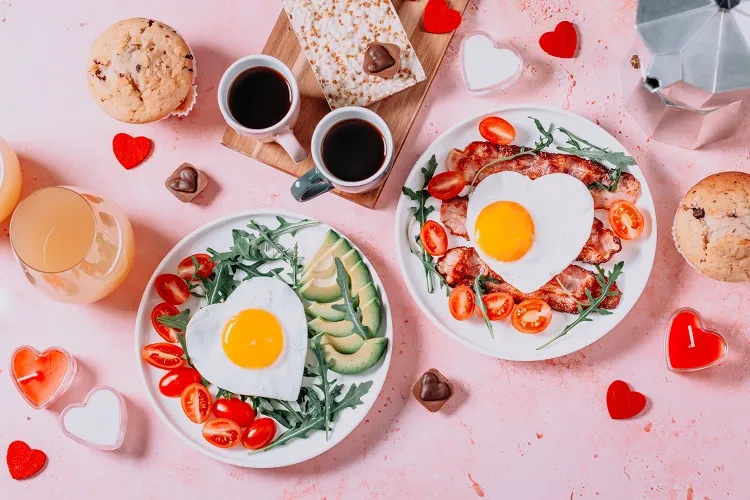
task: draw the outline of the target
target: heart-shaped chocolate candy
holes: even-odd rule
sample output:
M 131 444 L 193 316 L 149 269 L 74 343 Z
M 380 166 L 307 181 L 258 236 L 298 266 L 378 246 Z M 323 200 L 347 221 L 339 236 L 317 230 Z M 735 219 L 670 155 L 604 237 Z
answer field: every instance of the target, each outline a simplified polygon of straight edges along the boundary
M 192 167 L 184 167 L 180 172 L 178 178 L 173 179 L 170 183 L 170 187 L 175 191 L 187 193 L 195 193 L 197 189 L 198 179 L 198 173 L 196 169 Z
M 435 374 L 428 372 L 423 375 L 421 383 L 421 398 L 426 401 L 440 401 L 448 399 L 452 394 L 450 387 L 445 383 L 440 381 Z

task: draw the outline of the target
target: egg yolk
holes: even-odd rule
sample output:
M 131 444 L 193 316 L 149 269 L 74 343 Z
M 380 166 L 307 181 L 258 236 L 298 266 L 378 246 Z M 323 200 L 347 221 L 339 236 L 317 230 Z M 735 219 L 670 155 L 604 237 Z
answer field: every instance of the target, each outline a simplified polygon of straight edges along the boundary
M 234 364 L 244 368 L 262 368 L 267 367 L 274 363 L 281 354 L 284 342 L 282 328 L 276 317 L 268 311 L 260 309 L 246 309 L 233 316 L 226 324 L 222 334 L 222 345 L 225 353 Z
M 475 238 L 480 248 L 488 255 L 502 262 L 510 262 L 518 260 L 528 252 L 534 242 L 534 222 L 528 211 L 518 203 L 510 201 L 499 201 L 491 204 L 482 209 L 477 217 L 475 225 Z

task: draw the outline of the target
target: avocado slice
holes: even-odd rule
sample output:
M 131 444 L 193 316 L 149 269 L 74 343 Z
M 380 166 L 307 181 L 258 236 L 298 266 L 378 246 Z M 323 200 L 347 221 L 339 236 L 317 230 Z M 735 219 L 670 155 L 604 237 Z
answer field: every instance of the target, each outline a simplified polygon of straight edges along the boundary
M 352 354 L 358 351 L 364 343 L 364 341 L 359 335 L 353 334 L 343 337 L 336 337 L 324 334 L 322 339 L 329 344 L 338 352 L 344 354 Z
M 327 231 L 319 248 L 316 253 L 308 262 L 312 265 L 334 246 L 341 238 L 336 232 L 331 229 Z M 312 266 L 307 266 L 306 268 Z
M 333 277 L 320 279 L 313 279 L 303 285 L 298 292 L 303 298 L 313 302 L 324 303 L 333 302 L 342 298 L 341 290 L 336 280 L 335 274 Z
M 340 321 L 345 318 L 345 314 L 332 308 L 333 304 L 343 304 L 343 298 L 331 303 L 323 303 L 311 302 L 306 305 L 306 311 L 309 316 L 321 318 L 328 321 Z M 375 298 L 377 298 L 377 290 L 374 283 L 369 283 L 357 291 L 360 304 L 365 304 Z
M 318 260 L 316 265 L 303 274 L 300 282 L 304 284 L 313 279 L 328 278 L 336 275 L 336 268 L 333 254 L 329 253 Z M 340 257 L 344 266 L 347 271 L 351 269 L 357 264 L 362 261 L 360 254 L 356 249 L 350 249 L 347 253 Z
M 341 258 L 353 249 L 350 244 L 345 238 L 340 238 L 333 245 L 328 248 L 320 255 L 316 254 L 303 269 L 303 277 L 313 270 L 324 270 L 333 265 L 335 271 L 334 257 Z
M 345 374 L 357 374 L 363 372 L 371 367 L 378 362 L 383 355 L 388 345 L 388 338 L 381 337 L 366 340 L 360 348 L 353 354 L 343 354 L 339 352 L 329 343 L 324 340 L 321 343 L 325 360 L 330 364 L 330 369 L 336 373 Z
M 338 320 L 328 320 L 321 317 L 316 317 L 308 323 L 309 328 L 319 334 L 324 333 L 337 337 L 341 337 L 355 333 L 351 321 L 342 319 Z M 361 306 L 362 316 L 362 324 L 367 328 L 369 337 L 374 337 L 380 328 L 382 316 L 382 308 L 378 298 L 374 297 Z M 338 311 L 332 309 L 333 313 Z
M 349 273 L 351 281 L 351 290 L 358 290 L 362 288 L 372 281 L 371 275 L 366 265 L 363 261 L 361 261 L 351 268 L 347 268 L 347 272 Z M 361 300 L 361 304 L 365 304 L 365 301 Z

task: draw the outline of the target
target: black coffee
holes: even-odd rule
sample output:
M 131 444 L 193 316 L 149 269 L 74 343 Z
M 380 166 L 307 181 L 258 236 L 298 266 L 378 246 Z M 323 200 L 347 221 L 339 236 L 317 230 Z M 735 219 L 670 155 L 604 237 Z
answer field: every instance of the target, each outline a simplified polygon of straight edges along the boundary
M 276 70 L 266 67 L 255 67 L 247 70 L 239 75 L 234 81 L 230 89 L 228 98 L 229 110 L 234 119 L 245 127 L 252 129 L 263 129 L 273 126 L 284 118 L 290 109 L 292 100 L 292 95 L 290 87 L 284 76 Z
M 382 167 L 385 160 L 386 150 L 385 141 L 378 128 L 369 122 L 361 119 L 349 119 L 339 122 L 329 129 L 323 141 L 322 150 L 322 156 L 325 167 L 336 177 L 342 180 L 352 182 L 361 181 L 368 178 L 374 174 Z

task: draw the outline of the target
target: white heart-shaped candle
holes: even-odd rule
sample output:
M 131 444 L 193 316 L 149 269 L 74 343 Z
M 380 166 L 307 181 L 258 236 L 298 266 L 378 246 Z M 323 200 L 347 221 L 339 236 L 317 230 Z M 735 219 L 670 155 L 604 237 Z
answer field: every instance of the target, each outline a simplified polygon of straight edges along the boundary
M 460 46 L 460 56 L 463 80 L 468 90 L 473 93 L 480 95 L 495 92 L 509 87 L 518 79 L 523 69 L 523 59 L 516 49 L 508 45 L 497 44 L 488 33 L 480 31 L 474 31 L 465 36 Z
M 125 401 L 121 394 L 113 388 L 105 386 L 97 386 L 89 392 L 83 403 L 69 405 L 62 412 L 60 416 L 62 430 L 64 434 L 78 443 L 101 450 L 114 450 L 120 447 L 123 441 L 127 419 L 127 415 Z
M 490 175 L 477 185 L 468 202 L 467 228 L 470 239 L 479 254 L 491 268 L 505 281 L 524 293 L 530 293 L 539 289 L 574 261 L 590 237 L 594 215 L 593 199 L 587 187 L 579 180 L 567 174 L 558 173 L 542 176 L 534 181 L 518 172 L 506 171 Z

